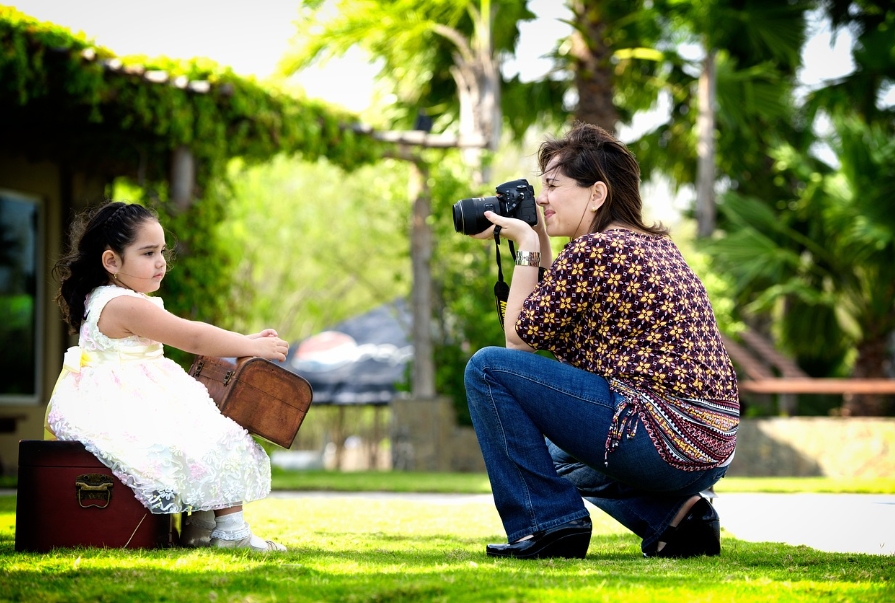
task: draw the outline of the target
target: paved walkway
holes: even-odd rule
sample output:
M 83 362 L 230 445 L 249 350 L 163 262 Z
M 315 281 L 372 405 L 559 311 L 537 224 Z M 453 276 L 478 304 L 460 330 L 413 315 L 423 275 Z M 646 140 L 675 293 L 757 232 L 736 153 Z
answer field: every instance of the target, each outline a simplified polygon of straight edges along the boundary
M 781 542 L 792 545 L 805 545 L 818 550 L 833 552 L 895 555 L 895 495 L 782 494 L 728 493 L 719 495 L 714 501 L 721 519 L 722 528 L 739 539 L 754 542 Z
M 722 529 L 738 539 L 753 542 L 777 542 L 793 545 L 803 545 L 819 550 L 829 552 L 895 555 L 895 495 L 807 494 L 779 494 L 723 493 L 713 500 L 721 519 Z M 491 495 L 444 495 L 440 494 L 289 492 L 274 492 L 271 496 L 279 498 L 326 497 L 343 497 L 369 499 L 399 498 L 437 504 L 454 504 L 472 502 L 493 504 Z

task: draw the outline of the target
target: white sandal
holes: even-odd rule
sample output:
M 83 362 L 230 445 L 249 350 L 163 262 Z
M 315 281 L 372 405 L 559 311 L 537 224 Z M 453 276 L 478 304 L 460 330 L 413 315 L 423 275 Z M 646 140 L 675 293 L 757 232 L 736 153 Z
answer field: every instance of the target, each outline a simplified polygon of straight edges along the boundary
M 280 552 L 287 551 L 286 547 L 278 543 L 268 540 L 265 541 L 265 547 L 260 547 L 254 546 L 251 541 L 253 537 L 250 535 L 246 537 L 238 540 L 228 540 L 217 538 L 211 538 L 210 543 L 210 547 L 223 548 L 247 548 L 254 551 L 266 553 L 275 551 Z

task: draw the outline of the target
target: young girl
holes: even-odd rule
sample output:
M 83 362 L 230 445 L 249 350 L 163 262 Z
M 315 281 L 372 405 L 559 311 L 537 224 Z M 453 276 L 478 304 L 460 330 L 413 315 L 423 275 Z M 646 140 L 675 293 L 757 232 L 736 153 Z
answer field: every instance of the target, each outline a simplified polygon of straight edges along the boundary
M 243 518 L 242 503 L 263 498 L 270 492 L 270 460 L 264 451 L 241 426 L 221 414 L 205 387 L 163 354 L 163 343 L 196 354 L 220 357 L 255 356 L 283 361 L 289 346 L 271 328 L 252 335 L 241 335 L 200 322 L 181 319 L 164 310 L 162 299 L 148 295 L 158 290 L 166 271 L 165 233 L 154 213 L 139 205 L 111 202 L 82 215 L 72 227 L 70 251 L 53 268 L 62 285 L 56 299 L 72 333 L 79 332 L 79 345 L 66 352 L 63 369 L 49 403 L 46 426 L 51 438 L 80 442 L 135 492 L 136 498 L 154 514 L 191 513 L 191 527 L 208 530 L 203 543 L 211 546 L 247 548 L 259 551 L 285 551 L 282 545 L 253 536 Z

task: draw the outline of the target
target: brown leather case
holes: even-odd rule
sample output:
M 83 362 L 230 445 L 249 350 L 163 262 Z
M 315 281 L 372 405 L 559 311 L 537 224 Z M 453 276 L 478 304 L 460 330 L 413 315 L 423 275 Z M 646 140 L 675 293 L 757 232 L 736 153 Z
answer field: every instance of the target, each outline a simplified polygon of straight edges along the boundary
M 160 548 L 172 546 L 177 543 L 176 515 L 154 515 L 135 498 L 132 490 L 121 482 L 79 442 L 32 440 L 21 440 L 19 446 L 18 482 L 16 508 L 15 551 L 45 552 L 57 547 Z
M 188 373 L 205 385 L 222 414 L 232 419 L 250 432 L 284 448 L 290 448 L 312 402 L 313 392 L 307 380 L 265 359 L 257 357 L 246 357 L 234 359 L 197 356 Z

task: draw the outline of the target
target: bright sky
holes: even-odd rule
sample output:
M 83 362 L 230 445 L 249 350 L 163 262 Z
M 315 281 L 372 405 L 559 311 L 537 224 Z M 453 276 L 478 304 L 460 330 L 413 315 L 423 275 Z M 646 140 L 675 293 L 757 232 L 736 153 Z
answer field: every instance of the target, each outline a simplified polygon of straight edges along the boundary
M 165 55 L 178 58 L 208 57 L 242 75 L 253 75 L 262 79 L 272 74 L 287 48 L 300 0 L 219 0 L 214 3 L 197 0 L 105 0 L 5 0 L 7 4 L 38 19 L 63 25 L 120 55 L 141 54 L 151 56 Z M 366 109 L 370 101 L 375 70 L 359 51 L 348 53 L 344 59 L 330 61 L 323 70 L 311 69 L 296 78 L 310 96 L 322 98 L 356 112 Z M 542 16 L 537 25 L 523 24 L 521 48 L 525 50 L 519 63 L 505 66 L 513 74 L 521 68 L 521 76 L 535 78 L 549 68 L 549 61 L 539 58 L 550 51 L 557 40 L 568 35 L 569 27 L 556 18 L 565 15 L 563 4 L 555 0 L 531 0 L 530 9 Z
M 253 75 L 262 79 L 272 74 L 294 31 L 293 24 L 301 0 L 219 0 L 215 2 L 191 0 L 5 0 L 9 4 L 40 20 L 53 22 L 81 32 L 118 55 L 140 54 L 184 58 L 206 56 L 242 75 Z M 370 101 L 374 70 L 358 51 L 328 64 L 324 70 L 309 70 L 297 78 L 309 95 L 337 103 L 357 113 L 366 109 Z M 569 26 L 559 20 L 569 13 L 560 0 L 531 0 L 529 6 L 540 17 L 535 22 L 521 24 L 519 61 L 504 66 L 505 72 L 512 73 L 519 71 L 523 79 L 534 79 L 546 71 L 551 64 L 542 56 L 551 51 L 557 40 L 568 35 Z M 806 85 L 816 85 L 823 80 L 844 75 L 853 69 L 848 50 L 852 41 L 849 35 L 841 33 L 834 48 L 829 33 L 819 26 L 806 48 L 802 78 Z

